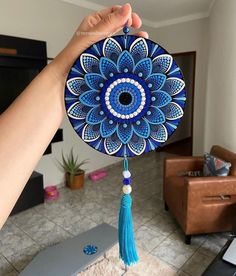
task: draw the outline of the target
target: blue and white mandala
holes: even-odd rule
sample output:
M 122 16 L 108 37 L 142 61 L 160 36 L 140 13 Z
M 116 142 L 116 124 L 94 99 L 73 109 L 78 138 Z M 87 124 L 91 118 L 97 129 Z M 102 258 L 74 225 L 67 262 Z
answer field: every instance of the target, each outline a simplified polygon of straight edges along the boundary
M 183 115 L 183 111 L 186 99 L 185 83 L 180 69 L 170 54 L 160 46 L 150 40 L 130 35 L 126 36 L 120 35 L 100 41 L 92 46 L 82 53 L 71 69 L 66 82 L 65 97 L 66 110 L 70 121 L 74 129 L 83 140 L 98 151 L 115 156 L 136 156 L 161 146 L 172 134 L 177 127 Z

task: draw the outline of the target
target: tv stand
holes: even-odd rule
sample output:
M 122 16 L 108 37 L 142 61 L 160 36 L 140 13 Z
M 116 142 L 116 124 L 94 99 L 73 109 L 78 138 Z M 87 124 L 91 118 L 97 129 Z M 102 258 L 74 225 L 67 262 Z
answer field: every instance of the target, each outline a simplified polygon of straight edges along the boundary
M 13 215 L 27 209 L 42 203 L 44 203 L 44 190 L 43 179 L 43 175 L 35 171 L 34 171 L 25 186 L 13 209 L 10 215 Z

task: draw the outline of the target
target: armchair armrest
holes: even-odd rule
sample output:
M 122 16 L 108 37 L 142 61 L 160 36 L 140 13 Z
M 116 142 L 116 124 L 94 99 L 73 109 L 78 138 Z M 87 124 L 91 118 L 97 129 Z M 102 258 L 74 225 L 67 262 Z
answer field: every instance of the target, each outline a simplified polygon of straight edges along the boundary
M 199 157 L 188 156 L 184 157 L 176 157 L 166 158 L 164 162 L 164 176 L 165 178 L 171 176 L 176 176 L 181 173 L 186 171 L 201 170 L 203 169 L 203 161 L 204 161 L 203 157 Z
M 188 209 L 196 210 L 196 208 L 201 208 L 198 206 L 202 206 L 203 203 L 208 204 L 217 204 L 221 203 L 228 204 L 232 204 L 236 202 L 236 176 L 227 176 L 221 177 L 186 177 L 184 180 L 187 190 L 187 203 Z

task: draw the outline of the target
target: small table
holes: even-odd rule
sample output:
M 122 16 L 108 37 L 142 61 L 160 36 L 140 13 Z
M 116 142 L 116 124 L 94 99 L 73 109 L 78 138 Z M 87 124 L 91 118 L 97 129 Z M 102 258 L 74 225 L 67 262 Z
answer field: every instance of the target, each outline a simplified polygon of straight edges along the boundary
M 20 276 L 30 276 L 34 275 L 53 276 L 74 276 L 85 269 L 91 264 L 99 257 L 103 255 L 108 250 L 116 244 L 118 240 L 118 236 L 117 229 L 105 223 L 103 223 L 90 230 L 80 234 L 75 237 L 66 240 L 56 245 L 47 248 L 38 253 L 35 257 L 29 264 L 20 274 Z M 88 255 L 83 252 L 84 247 L 88 245 L 93 245 L 97 247 L 97 252 L 92 255 Z
M 232 236 L 227 242 L 216 257 L 215 258 L 202 275 L 203 276 L 236 276 L 236 266 L 223 260 L 222 258 L 227 249 L 231 243 L 234 237 L 236 237 L 236 219 L 234 219 L 232 227 L 232 232 L 231 230 Z
M 224 246 L 221 250 L 220 252 L 215 258 L 202 275 L 203 276 L 236 276 L 236 266 L 223 260 L 222 258 L 225 252 L 229 246 L 231 244 L 232 240 L 229 240 Z

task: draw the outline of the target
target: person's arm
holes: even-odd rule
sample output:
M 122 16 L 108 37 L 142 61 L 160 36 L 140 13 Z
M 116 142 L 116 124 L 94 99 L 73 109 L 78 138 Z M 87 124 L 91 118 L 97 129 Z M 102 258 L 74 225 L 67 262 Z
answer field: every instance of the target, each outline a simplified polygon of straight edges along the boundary
M 136 14 L 132 13 L 130 5 L 128 4 L 121 6 L 117 6 L 98 12 L 92 14 L 84 19 L 72 39 L 65 48 L 31 83 L 12 104 L 0 117 L 0 203 L 0 230 L 9 215 L 31 174 L 61 123 L 65 113 L 64 106 L 64 89 L 67 73 L 76 59 L 88 46 L 97 41 L 104 38 L 110 34 L 119 31 L 124 25 L 128 21 L 130 25 L 136 28 L 141 26 L 141 20 Z M 138 35 L 146 36 L 145 32 Z M 90 34 L 85 35 L 84 32 L 89 32 Z

